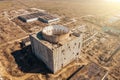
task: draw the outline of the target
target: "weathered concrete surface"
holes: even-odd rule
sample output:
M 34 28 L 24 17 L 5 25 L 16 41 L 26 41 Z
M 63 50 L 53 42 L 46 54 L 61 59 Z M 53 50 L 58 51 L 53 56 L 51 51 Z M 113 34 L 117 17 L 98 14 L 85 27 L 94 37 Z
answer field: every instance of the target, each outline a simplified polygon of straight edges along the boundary
M 77 37 L 71 33 L 68 37 L 69 38 L 65 38 L 65 40 L 63 36 L 63 40 L 55 44 L 45 40 L 42 37 L 42 33 L 38 33 L 36 34 L 30 35 L 31 44 L 33 52 L 38 58 L 42 60 L 53 73 L 57 73 L 56 72 L 61 69 L 68 64 L 79 57 L 80 55 L 81 46 L 82 42 L 81 44 L 82 40 L 82 36 L 81 35 L 78 37 Z

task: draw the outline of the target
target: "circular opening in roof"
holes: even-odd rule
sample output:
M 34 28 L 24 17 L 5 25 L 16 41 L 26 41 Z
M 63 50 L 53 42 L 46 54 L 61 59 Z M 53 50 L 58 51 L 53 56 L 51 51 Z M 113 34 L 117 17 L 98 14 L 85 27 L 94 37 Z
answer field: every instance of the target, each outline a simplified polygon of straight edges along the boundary
M 57 43 L 60 39 L 61 41 L 61 36 L 65 35 L 63 38 L 62 36 L 63 40 L 68 32 L 69 34 L 69 29 L 68 28 L 61 25 L 52 25 L 54 26 L 49 26 L 45 27 L 42 31 L 43 38 L 48 41 L 53 43 Z M 67 36 L 68 36 L 68 35 L 67 34 Z
M 55 25 L 53 26 L 49 26 L 44 28 L 42 32 L 43 34 L 51 36 L 54 35 L 60 35 L 65 34 L 69 32 L 69 29 L 68 28 L 61 25 Z

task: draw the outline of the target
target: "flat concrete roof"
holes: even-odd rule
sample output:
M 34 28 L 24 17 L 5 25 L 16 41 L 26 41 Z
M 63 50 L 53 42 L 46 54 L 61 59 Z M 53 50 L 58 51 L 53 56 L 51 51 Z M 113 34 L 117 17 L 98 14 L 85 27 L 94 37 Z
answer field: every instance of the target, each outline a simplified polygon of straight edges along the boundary
M 37 13 L 33 13 L 20 16 L 19 17 L 23 18 L 27 20 L 27 19 L 38 18 L 40 17 L 38 16 L 43 16 L 47 14 L 48 13 L 39 12 L 35 12 Z
M 30 35 L 39 41 L 46 46 L 51 49 L 59 48 L 61 46 L 77 38 L 78 38 L 78 37 L 72 34 L 69 34 L 71 35 L 67 38 L 62 40 L 62 41 L 55 44 L 54 43 L 50 43 L 49 41 L 44 40 L 42 36 L 42 32 L 38 32 L 37 34 Z
M 52 15 L 48 14 L 49 15 L 40 16 L 39 18 L 47 21 L 55 19 L 60 19 L 56 16 Z

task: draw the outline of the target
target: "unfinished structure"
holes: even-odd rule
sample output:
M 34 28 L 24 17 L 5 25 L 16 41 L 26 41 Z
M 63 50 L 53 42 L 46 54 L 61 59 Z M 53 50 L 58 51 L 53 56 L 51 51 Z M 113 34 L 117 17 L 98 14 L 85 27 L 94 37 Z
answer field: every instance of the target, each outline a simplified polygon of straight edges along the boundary
M 76 59 L 80 56 L 80 52 L 82 44 L 82 35 L 78 36 L 74 35 L 68 28 L 61 25 L 53 25 L 55 26 L 50 26 L 46 27 L 42 30 L 43 31 L 36 34 L 30 35 L 31 44 L 32 48 L 34 54 L 45 63 L 50 70 L 54 73 L 61 69 L 68 64 Z

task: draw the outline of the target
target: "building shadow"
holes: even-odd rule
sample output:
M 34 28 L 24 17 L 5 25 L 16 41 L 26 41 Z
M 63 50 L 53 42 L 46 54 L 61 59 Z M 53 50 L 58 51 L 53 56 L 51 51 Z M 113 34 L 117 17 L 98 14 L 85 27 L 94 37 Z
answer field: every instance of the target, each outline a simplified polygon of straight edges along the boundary
M 44 74 L 52 73 L 43 62 L 43 61 L 40 60 L 32 53 L 31 46 L 26 46 L 28 47 L 25 47 L 20 50 L 12 52 L 12 56 L 14 57 L 17 64 L 20 70 L 25 73 L 40 73 L 46 75 Z

